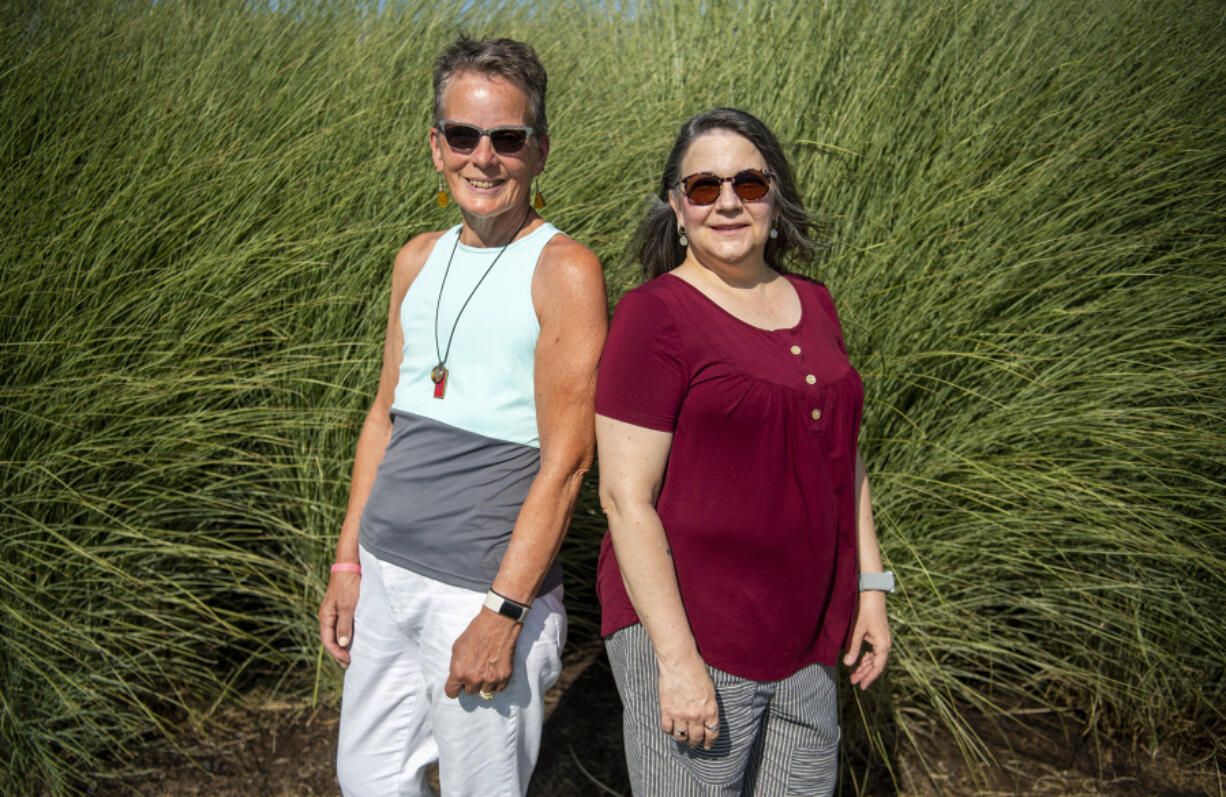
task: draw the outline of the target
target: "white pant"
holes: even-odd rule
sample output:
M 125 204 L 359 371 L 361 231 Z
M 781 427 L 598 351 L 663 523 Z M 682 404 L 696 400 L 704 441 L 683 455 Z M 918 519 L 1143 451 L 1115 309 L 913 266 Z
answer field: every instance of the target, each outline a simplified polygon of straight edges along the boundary
M 491 702 L 463 692 L 456 700 L 442 692 L 449 673 L 452 645 L 480 610 L 486 594 L 445 584 L 381 560 L 361 549 L 362 577 L 349 666 L 345 674 L 337 759 L 338 780 L 346 797 L 415 797 L 432 794 L 426 782 L 426 766 L 438 760 L 441 789 L 446 797 L 523 797 L 538 756 L 544 715 L 543 694 L 559 678 L 566 625 L 561 586 L 534 601 L 517 643 L 512 680 Z

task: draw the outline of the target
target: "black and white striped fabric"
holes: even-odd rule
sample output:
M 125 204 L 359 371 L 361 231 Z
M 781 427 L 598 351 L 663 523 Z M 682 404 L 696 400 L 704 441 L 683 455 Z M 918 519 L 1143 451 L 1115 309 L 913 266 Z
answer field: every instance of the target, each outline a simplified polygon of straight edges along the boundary
M 633 794 L 643 797 L 827 797 L 836 786 L 839 740 L 837 691 L 833 668 L 819 664 L 810 665 L 782 681 L 760 682 L 744 679 L 708 666 L 717 693 L 720 731 L 713 749 L 692 748 L 662 731 L 658 698 L 658 671 L 653 646 L 644 628 L 637 623 L 606 637 L 606 649 L 623 704 L 625 751 Z

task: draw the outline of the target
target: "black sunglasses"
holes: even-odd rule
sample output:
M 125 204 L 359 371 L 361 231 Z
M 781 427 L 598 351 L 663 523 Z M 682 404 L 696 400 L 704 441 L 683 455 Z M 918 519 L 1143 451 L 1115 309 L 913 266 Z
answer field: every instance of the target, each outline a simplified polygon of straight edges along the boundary
M 461 154 L 468 154 L 477 148 L 482 136 L 488 135 L 495 152 L 502 155 L 516 155 L 523 150 L 530 136 L 534 133 L 534 128 L 527 126 L 501 126 L 486 130 L 470 124 L 448 120 L 440 120 L 436 126 L 441 132 L 449 147 L 454 151 Z
M 771 181 L 774 176 L 771 172 L 755 169 L 745 169 L 730 177 L 721 177 L 709 172 L 699 172 L 685 177 L 678 183 L 688 200 L 694 205 L 708 205 L 717 202 L 724 182 L 731 182 L 734 193 L 743 201 L 758 201 L 764 199 L 769 192 Z

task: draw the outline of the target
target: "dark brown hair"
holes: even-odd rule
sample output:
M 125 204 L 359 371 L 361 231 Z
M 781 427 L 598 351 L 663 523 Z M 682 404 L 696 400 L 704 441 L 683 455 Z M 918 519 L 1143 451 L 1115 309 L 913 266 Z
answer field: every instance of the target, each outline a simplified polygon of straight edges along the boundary
M 804 207 L 784 152 L 777 139 L 764 123 L 745 111 L 729 108 L 718 108 L 696 115 L 682 125 L 666 163 L 657 194 L 651 201 L 644 218 L 639 224 L 632 246 L 645 277 L 650 279 L 676 268 L 685 259 L 685 248 L 681 246 L 676 228 L 676 217 L 668 201 L 669 191 L 678 188 L 681 162 L 692 141 L 702 134 L 715 130 L 726 130 L 745 137 L 759 150 L 772 174 L 779 214 L 776 226 L 780 235 L 766 244 L 764 259 L 770 267 L 780 271 L 785 254 L 801 260 L 813 260 L 817 246 L 809 235 L 814 223 Z

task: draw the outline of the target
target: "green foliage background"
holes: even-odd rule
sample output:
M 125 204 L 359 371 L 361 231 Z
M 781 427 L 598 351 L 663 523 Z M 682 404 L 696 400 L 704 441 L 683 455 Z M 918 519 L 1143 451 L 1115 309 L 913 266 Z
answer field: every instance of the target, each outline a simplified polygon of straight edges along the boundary
M 1224 465 L 1226 265 L 1226 24 L 1219 2 L 959 0 L 938 4 L 858 0 L 578 3 L 348 2 L 102 1 L 20 0 L 0 6 L 0 614 L 1 791 L 68 793 L 122 769 L 135 740 L 181 716 L 195 721 L 259 677 L 299 696 L 333 695 L 337 675 L 320 661 L 313 618 L 344 504 L 355 435 L 376 383 L 391 256 L 407 237 L 456 222 L 455 209 L 438 210 L 426 143 L 431 58 L 461 28 L 531 41 L 549 69 L 553 150 L 543 182 L 549 219 L 602 256 L 613 300 L 638 280 L 623 251 L 680 121 L 711 106 L 736 105 L 761 116 L 786 142 L 807 202 L 824 219 L 824 260 L 808 270 L 831 286 L 868 393 L 862 448 L 871 473 L 884 552 L 903 587 L 890 604 L 897 651 L 874 709 L 906 733 L 924 715 L 957 729 L 970 757 L 982 754 L 959 716 L 969 705 L 997 716 L 1021 703 L 1077 712 L 1087 729 L 1157 745 L 1222 734 L 1226 688 Z M 573 637 L 595 634 L 591 571 L 602 524 L 589 485 L 565 550 Z

